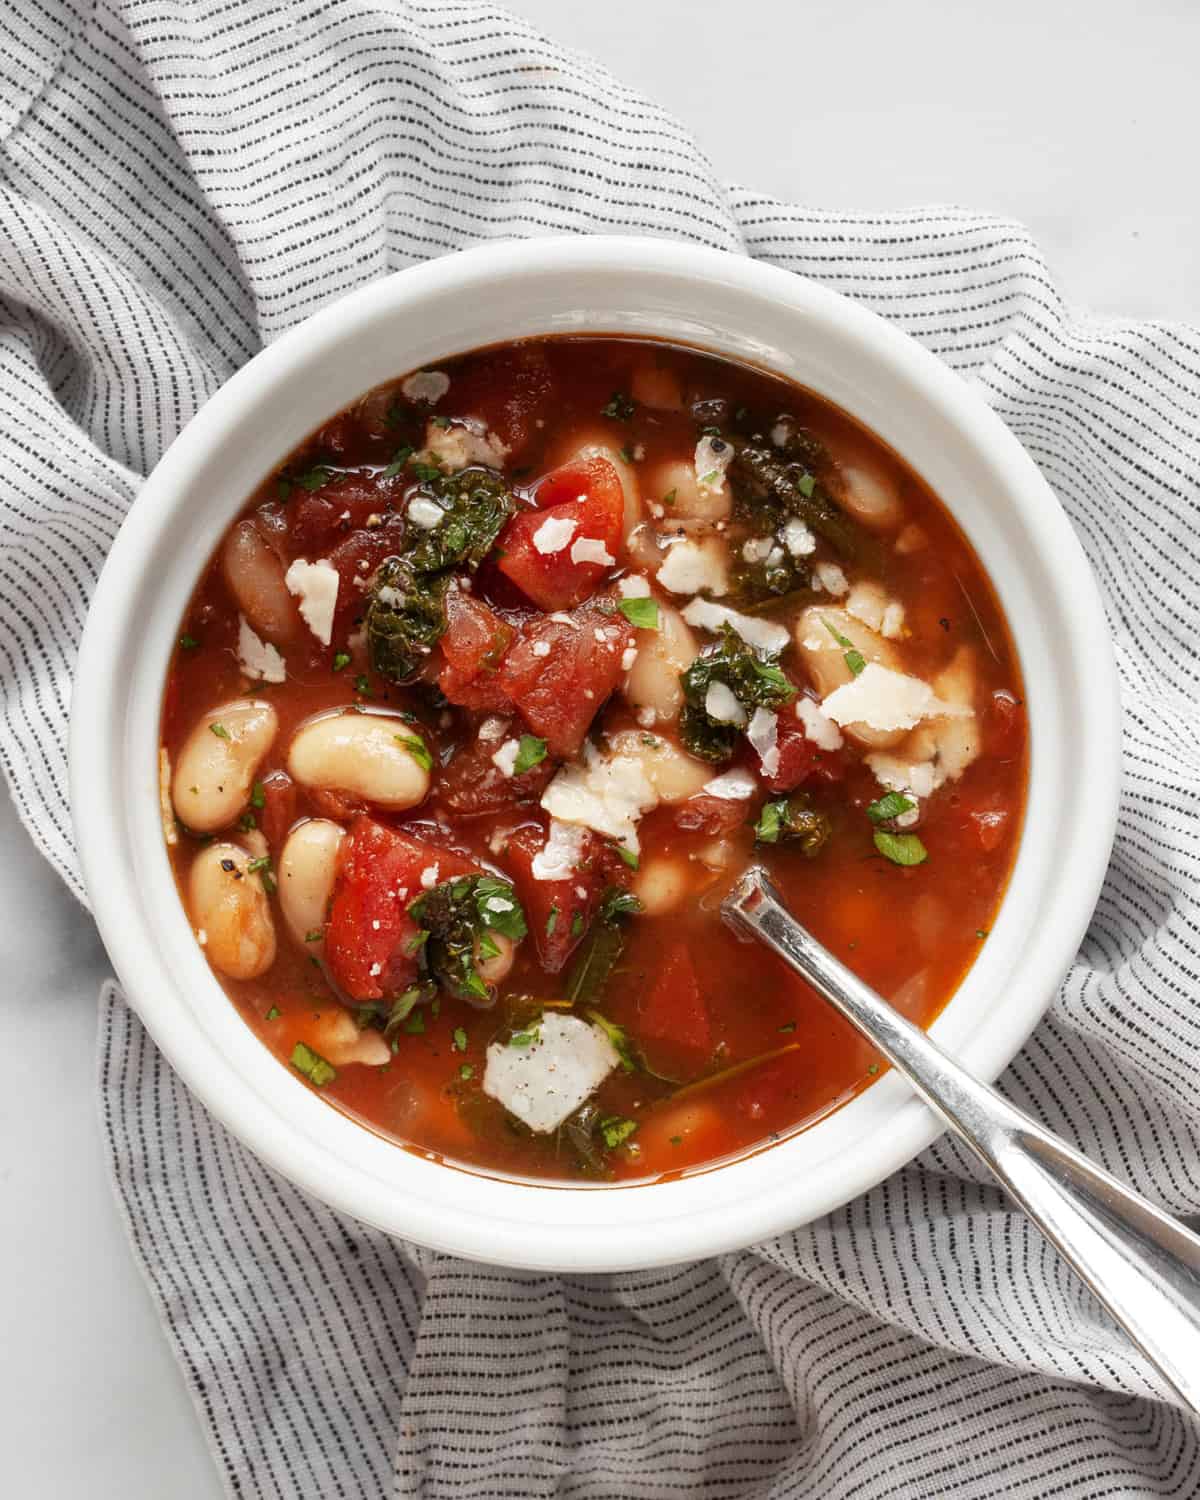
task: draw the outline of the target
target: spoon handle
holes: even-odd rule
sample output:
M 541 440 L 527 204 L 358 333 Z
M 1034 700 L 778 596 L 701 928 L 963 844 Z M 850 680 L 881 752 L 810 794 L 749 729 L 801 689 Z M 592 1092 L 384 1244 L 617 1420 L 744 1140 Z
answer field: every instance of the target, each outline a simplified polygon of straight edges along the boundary
M 722 904 L 729 925 L 761 940 L 812 985 L 898 1069 L 951 1130 L 975 1152 L 1192 1411 L 1200 1415 L 1200 1238 L 1152 1203 L 1126 1187 L 953 1061 L 926 1033 L 905 1019 L 808 933 L 789 913 L 761 867 L 752 867 Z

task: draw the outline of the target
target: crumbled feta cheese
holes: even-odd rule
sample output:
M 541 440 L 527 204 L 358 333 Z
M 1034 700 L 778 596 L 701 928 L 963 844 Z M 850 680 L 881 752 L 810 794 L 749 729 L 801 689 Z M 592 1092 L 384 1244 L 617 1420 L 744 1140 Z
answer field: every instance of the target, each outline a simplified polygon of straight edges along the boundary
M 754 795 L 757 788 L 756 780 L 749 772 L 741 768 L 735 768 L 710 780 L 702 789 L 700 794 L 733 801 L 747 800 Z
M 483 904 L 485 909 L 493 913 L 500 914 L 514 910 L 514 904 L 512 900 L 499 896 L 494 896 L 486 899 Z
M 747 737 L 759 756 L 763 774 L 768 777 L 772 776 L 779 770 L 780 754 L 778 747 L 778 721 L 776 713 L 759 706 L 751 717 L 746 732 Z
M 478 739 L 483 742 L 492 742 L 502 738 L 507 728 L 507 720 L 499 717 L 489 716 L 483 720 L 479 727 L 477 735 Z
M 610 567 L 616 561 L 599 539 L 578 536 L 571 545 L 569 556 L 573 563 L 594 563 Z
M 514 1047 L 501 1040 L 488 1046 L 482 1089 L 534 1132 L 546 1134 L 556 1129 L 580 1107 L 619 1063 L 619 1056 L 603 1030 L 577 1017 L 546 1012 L 534 1030 L 534 1038 L 528 1046 Z
M 159 746 L 159 790 L 160 814 L 164 838 L 167 846 L 175 846 L 179 840 L 178 824 L 174 812 L 171 784 L 172 780 L 171 764 L 169 754 L 165 747 Z
M 847 593 L 849 585 L 842 568 L 837 563 L 819 562 L 814 569 L 814 576 L 821 586 L 834 597 L 841 597 Z
M 336 609 L 340 579 L 337 571 L 327 559 L 321 559 L 311 564 L 300 557 L 290 565 L 285 575 L 285 584 L 290 593 L 298 597 L 300 614 L 318 641 L 325 646 L 330 644 L 333 621 Z
M 284 659 L 273 645 L 262 642 L 243 616 L 239 613 L 238 658 L 243 671 L 248 677 L 274 683 L 280 683 L 286 680 L 286 669 Z
M 559 611 L 549 615 L 547 618 L 553 622 L 565 625 L 572 629 L 577 630 L 580 628 L 578 620 L 573 619 L 567 612 Z
M 817 702 L 802 694 L 796 699 L 795 710 L 796 716 L 802 723 L 806 737 L 821 750 L 834 751 L 841 748 L 843 744 L 843 737 L 838 727 Z
M 554 881 L 568 879 L 573 875 L 583 855 L 586 830 L 581 826 L 551 818 L 546 844 L 534 857 L 531 863 L 531 872 L 534 879 L 541 881 Z
M 730 443 L 719 437 L 704 435 L 697 444 L 694 456 L 694 466 L 698 488 L 711 494 L 724 490 L 726 482 L 726 472 L 734 456 L 734 449 Z
M 815 551 L 817 543 L 816 537 L 803 520 L 793 515 L 787 519 L 781 530 L 781 538 L 786 549 L 794 557 L 809 556 Z
M 713 681 L 708 686 L 704 705 L 706 714 L 716 722 L 734 725 L 739 728 L 745 727 L 749 719 L 745 709 L 728 686 L 720 681 Z
M 376 596 L 379 602 L 390 608 L 399 609 L 404 605 L 406 598 L 405 592 L 390 584 L 381 586 L 378 590 Z M 365 631 L 361 636 L 365 643 Z
M 206 929 L 199 927 L 196 931 L 196 938 L 199 945 L 203 947 L 207 945 L 208 937 Z
M 633 459 L 638 462 L 644 460 L 646 451 L 644 444 L 640 443 L 634 445 L 632 452 Z
M 766 620 L 744 615 L 727 607 L 698 598 L 692 600 L 682 611 L 682 617 L 688 624 L 717 634 L 725 624 L 729 624 L 747 644 L 761 651 L 780 653 L 787 647 L 790 637 L 787 628 Z
M 641 727 L 649 729 L 654 726 L 657 721 L 657 712 L 653 707 L 647 706 L 643 706 L 637 710 L 635 716 L 638 723 Z
M 970 717 L 972 709 L 942 702 L 927 682 L 870 662 L 860 674 L 827 696 L 822 705 L 826 714 L 841 726 L 860 723 L 882 732 L 913 729 L 922 719 L 934 717 Z
M 541 807 L 553 817 L 565 822 L 584 826 L 624 844 L 635 852 L 638 848 L 636 826 L 641 816 L 657 805 L 659 798 L 639 758 L 621 754 L 603 757 L 593 752 L 584 765 L 567 765 L 560 770 L 546 788 L 541 799 Z
M 903 605 L 896 601 L 892 601 L 886 607 L 883 613 L 880 629 L 881 634 L 887 639 L 898 639 L 904 632 L 905 609 Z
M 450 387 L 450 379 L 443 371 L 426 371 L 422 370 L 410 375 L 401 385 L 402 393 L 410 400 L 432 404 L 440 401 Z
M 929 798 L 945 779 L 939 772 L 932 761 L 908 761 L 884 752 L 875 752 L 864 757 L 865 762 L 882 786 L 887 790 L 909 795 L 917 799 Z
M 370 967 L 369 972 L 372 977 L 377 977 L 382 971 L 382 963 L 378 962 L 374 962 Z
M 495 751 L 491 757 L 492 762 L 501 772 L 506 777 L 513 777 L 515 770 L 515 764 L 519 751 L 520 743 L 518 739 L 513 738 L 508 740 Z
M 578 524 L 573 518 L 551 517 L 546 518 L 533 534 L 532 539 L 535 550 L 542 555 L 551 555 L 562 551 L 570 541 L 576 530 Z
M 530 649 L 533 656 L 537 658 L 544 658 L 550 655 L 551 650 L 551 646 L 549 642 L 544 640 L 536 640 L 531 645 Z
M 632 669 L 636 661 L 638 653 L 638 647 L 632 644 L 624 650 L 621 660 L 621 670 L 626 673 Z
M 765 561 L 775 546 L 774 539 L 769 536 L 749 538 L 744 544 L 742 550 L 742 557 L 748 564 L 754 564 Z
M 780 421 L 773 426 L 770 433 L 771 440 L 774 446 L 781 448 L 787 446 L 791 433 L 791 427 L 789 423 Z
M 430 498 L 418 494 L 410 502 L 407 509 L 407 518 L 415 525 L 426 530 L 432 530 L 444 521 L 446 513 L 443 508 Z
M 648 580 L 640 575 L 629 575 L 617 580 L 617 591 L 625 598 L 649 597 L 651 591 Z
M 433 888 L 438 882 L 440 865 L 436 862 L 432 865 L 424 868 L 420 875 L 420 883 L 423 889 L 428 890 Z
M 682 537 L 672 545 L 657 572 L 657 580 L 665 589 L 678 594 L 696 594 L 703 591 L 719 596 L 727 593 L 728 583 L 724 548 L 713 539 L 701 543 Z
M 485 429 L 476 430 L 476 426 L 458 423 L 448 429 L 430 422 L 426 427 L 425 446 L 416 456 L 417 461 L 438 464 L 453 472 L 476 464 L 501 469 L 508 455 L 508 447 Z

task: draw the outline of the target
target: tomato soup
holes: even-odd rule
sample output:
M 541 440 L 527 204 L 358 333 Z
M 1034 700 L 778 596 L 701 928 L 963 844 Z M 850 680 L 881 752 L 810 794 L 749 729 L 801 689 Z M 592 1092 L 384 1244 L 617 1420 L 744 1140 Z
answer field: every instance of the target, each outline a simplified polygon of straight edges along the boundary
M 698 1168 L 801 1129 L 873 1082 L 881 1061 L 817 996 L 766 952 L 736 940 L 720 921 L 719 902 L 749 863 L 762 863 L 799 918 L 855 971 L 921 1025 L 936 1016 L 986 941 L 1014 856 L 1024 801 L 1026 750 L 1020 674 L 1001 609 L 976 556 L 938 499 L 894 453 L 842 411 L 782 379 L 684 347 L 600 336 L 539 340 L 476 351 L 395 379 L 334 416 L 261 484 L 210 559 L 182 622 L 166 688 L 160 760 L 165 838 L 194 931 L 231 1002 L 280 1061 L 332 1105 L 408 1149 L 491 1173 L 582 1183 L 628 1183 Z

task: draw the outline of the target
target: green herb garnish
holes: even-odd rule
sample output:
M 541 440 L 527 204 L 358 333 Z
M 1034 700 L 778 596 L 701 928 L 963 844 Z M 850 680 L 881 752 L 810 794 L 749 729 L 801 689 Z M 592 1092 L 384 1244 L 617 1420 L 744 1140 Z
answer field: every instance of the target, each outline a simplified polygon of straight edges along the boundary
M 603 1030 L 618 1056 L 622 1069 L 631 1074 L 637 1070 L 637 1061 L 625 1029 L 611 1022 L 599 1012 L 590 1008 L 586 1015 Z
M 911 833 L 895 834 L 882 829 L 876 829 L 873 835 L 874 844 L 879 853 L 897 865 L 909 867 L 918 865 L 928 860 L 928 852 L 918 836 Z
M 462 1052 L 467 1051 L 468 1039 L 465 1029 L 461 1027 L 456 1027 L 453 1033 L 452 1042 L 453 1049 Z
M 224 724 L 217 722 L 209 723 L 210 732 L 215 736 L 226 741 L 231 741 L 231 736 L 227 728 Z
M 250 800 L 253 807 L 260 810 L 265 807 L 265 788 L 262 782 L 255 781 L 252 786 Z
M 627 421 L 631 419 L 636 409 L 636 405 L 628 394 L 618 391 L 612 393 L 609 402 L 601 409 L 601 415 L 614 420 Z
M 462 876 L 439 884 L 412 903 L 409 913 L 427 935 L 421 957 L 429 975 L 438 985 L 461 998 L 487 1002 L 492 994 L 478 970 L 478 960 L 496 956 L 500 951 L 490 935 L 493 931 L 518 942 L 528 931 L 523 910 L 511 884 L 489 875 Z
M 305 933 L 304 942 L 309 944 L 321 941 L 323 937 L 323 928 L 312 929 Z
M 608 1117 L 600 1121 L 599 1129 L 607 1147 L 611 1150 L 615 1150 L 627 1141 L 638 1129 L 637 1122 L 628 1118 Z
M 395 477 L 402 472 L 414 452 L 411 446 L 405 446 L 398 449 L 391 461 L 382 472 L 381 477 L 385 479 Z
M 278 1019 L 282 1014 L 278 1007 L 274 1005 L 272 1005 L 266 1014 L 266 1018 L 268 1021 Z
M 735 726 L 715 720 L 708 714 L 706 705 L 709 686 L 716 682 L 727 686 L 748 713 L 758 706 L 775 710 L 795 696 L 796 689 L 779 667 L 776 657 L 761 655 L 745 642 L 730 625 L 725 624 L 720 644 L 703 652 L 680 677 L 685 699 L 679 722 L 680 737 L 686 750 L 699 758 L 716 763 L 726 762 L 734 755 L 740 732 Z
M 890 791 L 867 807 L 866 812 L 872 823 L 879 824 L 896 818 L 916 807 L 916 803 L 900 792 Z
M 463 1063 L 459 1069 L 459 1075 L 462 1080 L 469 1081 L 474 1077 L 474 1067 L 468 1063 Z
M 632 625 L 639 629 L 656 630 L 660 629 L 660 612 L 658 602 L 649 597 L 628 597 L 619 601 L 618 609 Z
M 637 871 L 639 867 L 639 856 L 636 852 L 619 843 L 616 847 L 616 851 L 624 863 L 633 871 Z
M 838 631 L 823 614 L 822 622 L 836 643 L 843 648 L 843 657 L 848 668 L 854 676 L 860 675 L 866 667 L 866 660 L 849 639 Z
M 520 775 L 538 765 L 545 759 L 547 751 L 546 740 L 524 733 L 520 739 L 513 767 L 513 775 Z
M 539 1040 L 540 1033 L 536 1027 L 531 1029 L 513 1034 L 509 1039 L 507 1045 L 513 1048 L 523 1049 L 530 1047 Z
M 186 633 L 179 637 L 178 644 L 181 649 L 188 651 L 196 649 L 199 645 L 198 638 Z
M 302 1042 L 296 1042 L 291 1057 L 291 1064 L 317 1088 L 322 1088 L 336 1079 L 337 1073 L 335 1068 L 306 1044 Z
M 340 672 L 351 663 L 351 657 L 349 653 L 343 652 L 339 652 L 334 655 L 332 665 L 332 669 L 335 673 Z
M 756 841 L 763 844 L 795 843 L 803 855 L 810 858 L 815 857 L 825 845 L 832 833 L 832 824 L 827 814 L 815 810 L 805 793 L 796 793 L 789 797 L 770 801 L 764 804 L 754 829 Z
M 433 766 L 433 758 L 423 740 L 415 736 L 395 735 L 395 740 L 424 771 L 430 771 Z

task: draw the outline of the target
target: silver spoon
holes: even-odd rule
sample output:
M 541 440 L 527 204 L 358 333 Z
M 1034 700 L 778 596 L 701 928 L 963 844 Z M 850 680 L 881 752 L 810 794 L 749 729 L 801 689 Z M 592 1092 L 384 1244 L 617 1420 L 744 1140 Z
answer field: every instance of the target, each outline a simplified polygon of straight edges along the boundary
M 903 1074 L 944 1123 L 979 1157 L 1192 1411 L 1200 1415 L 1200 1237 L 1101 1169 L 969 1073 L 828 951 L 790 914 L 761 867 L 750 868 L 722 903 L 722 914 L 733 930 L 760 939 L 814 987 Z

